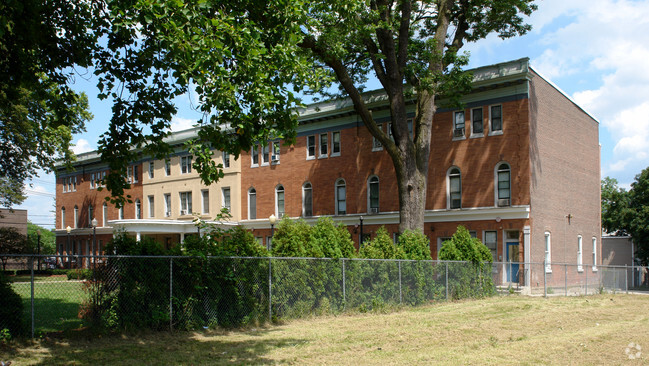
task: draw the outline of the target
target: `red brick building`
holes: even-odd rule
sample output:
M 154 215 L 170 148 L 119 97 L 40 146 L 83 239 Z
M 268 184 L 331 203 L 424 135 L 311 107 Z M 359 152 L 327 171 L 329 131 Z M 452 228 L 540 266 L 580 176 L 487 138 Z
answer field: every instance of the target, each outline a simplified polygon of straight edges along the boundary
M 463 98 L 464 109 L 450 109 L 440 105 L 433 124 L 424 231 L 431 241 L 431 255 L 435 258 L 443 240 L 452 236 L 458 225 L 463 225 L 488 246 L 496 262 L 583 263 L 582 270 L 595 271 L 601 262 L 600 207 L 600 172 L 598 122 L 551 83 L 530 68 L 528 58 L 474 69 L 474 90 Z M 329 216 L 347 226 L 358 246 L 361 232 L 371 238 L 382 225 L 397 238 L 399 214 L 396 178 L 392 162 L 387 153 L 373 138 L 357 116 L 350 101 L 345 99 L 314 104 L 300 111 L 296 143 L 290 146 L 283 145 L 279 140 L 257 145 L 236 160 L 227 184 L 213 193 L 188 176 L 161 175 L 157 169 L 154 175 L 142 174 L 166 165 L 146 158 L 134 165 L 138 180 L 128 194 L 140 201 L 147 216 L 138 218 L 135 203 L 126 206 L 122 217 L 110 204 L 104 209 L 103 195 L 91 187 L 92 175 L 101 173 L 101 164 L 93 152 L 80 157 L 73 173 L 60 171 L 57 177 L 57 230 L 59 246 L 67 242 L 66 226 L 77 221 L 73 248 L 85 252 L 91 230 L 89 218 L 92 205 L 104 243 L 116 227 L 158 238 L 169 233 L 189 232 L 187 216 L 173 217 L 176 204 L 167 198 L 179 196 L 180 202 L 195 200 L 193 207 L 205 207 L 207 199 L 221 198 L 218 204 L 236 212 L 232 220 L 251 229 L 263 244 L 270 235 L 269 215 L 302 218 L 313 223 L 318 217 Z M 376 121 L 388 133 L 390 120 L 386 97 L 379 91 L 364 94 Z M 515 267 L 503 272 L 503 281 L 511 281 L 518 271 L 528 270 Z M 527 285 L 538 280 L 532 276 L 522 276 Z M 164 212 L 158 197 L 165 195 Z M 178 150 L 179 157 L 188 153 Z

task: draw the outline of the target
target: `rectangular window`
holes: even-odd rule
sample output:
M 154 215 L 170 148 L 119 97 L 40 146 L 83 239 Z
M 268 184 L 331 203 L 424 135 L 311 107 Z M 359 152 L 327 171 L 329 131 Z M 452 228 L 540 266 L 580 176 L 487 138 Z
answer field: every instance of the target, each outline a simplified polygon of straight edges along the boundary
M 73 191 L 75 191 L 76 193 L 77 177 L 78 176 L 74 176 L 73 179 Z
M 256 219 L 256 191 L 253 189 L 251 189 L 248 194 L 248 199 L 249 203 L 248 208 L 249 206 L 248 218 L 251 220 Z
M 73 215 L 74 213 L 73 222 L 73 228 L 77 228 L 78 224 L 78 209 L 75 205 Z
M 469 232 L 472 239 L 473 238 L 477 238 L 477 231 L 472 230 L 472 231 Z
M 191 154 L 190 156 L 181 157 L 181 174 L 187 174 L 191 173 L 192 158 Z
M 343 182 L 343 184 L 338 183 L 336 188 L 337 188 L 336 192 L 337 206 L 337 214 L 340 215 L 346 215 L 346 186 Z
M 258 145 L 253 145 L 251 149 L 251 167 L 255 167 L 259 166 L 259 152 Z
M 285 194 L 283 187 L 279 187 L 276 191 L 276 208 L 277 216 L 278 218 L 282 218 L 284 216 L 285 212 L 285 197 L 284 192 Z
M 582 256 L 583 250 L 582 241 L 582 237 L 580 234 L 578 237 L 577 260 L 577 270 L 580 272 L 584 271 L 583 270 L 583 254 Z
M 149 213 L 149 217 L 152 218 L 155 216 L 154 197 L 154 196 L 150 195 L 152 196 L 148 196 Z
M 383 150 L 383 147 L 380 141 L 378 140 L 373 136 L 372 139 L 372 151 L 379 151 Z M 383 130 L 383 125 L 381 124 L 377 124 L 378 129 Z M 392 137 L 392 135 L 389 136 Z
M 231 208 L 231 194 L 230 187 L 223 187 L 222 190 L 222 206 L 223 208 L 227 208 L 229 211 Z
M 341 135 L 339 131 L 335 131 L 337 132 L 332 132 L 332 151 L 331 155 L 334 156 L 340 156 L 341 152 Z
M 414 134 L 413 124 L 413 120 L 412 118 L 407 120 L 407 124 L 409 135 L 410 140 L 413 140 Z
M 315 135 L 310 135 L 312 136 L 307 136 L 306 140 L 307 144 L 307 160 L 316 158 L 315 157 L 316 151 L 316 142 Z
M 268 142 L 267 144 L 262 146 L 262 165 L 268 165 L 269 161 L 269 155 L 270 147 Z
M 155 165 L 153 161 L 150 161 L 148 165 L 148 173 L 149 179 L 153 179 L 154 177 L 154 169 Z
M 133 181 L 134 183 L 138 183 L 139 181 L 139 167 L 140 166 L 137 165 L 133 166 Z
M 229 168 L 230 166 L 230 155 L 229 153 L 224 151 L 222 154 L 223 162 L 223 167 L 225 168 Z
M 102 207 L 102 226 L 105 227 L 107 226 L 107 219 L 108 221 L 107 214 L 107 205 L 105 202 L 104 205 Z
M 124 207 L 120 207 L 118 211 L 118 218 L 121 220 L 125 219 L 124 218 Z
M 328 155 L 328 135 L 329 134 L 325 133 L 324 134 L 320 134 L 319 138 L 320 148 L 319 154 L 319 158 L 326 158 Z
M 180 192 L 180 215 L 191 215 L 192 213 L 192 193 L 191 191 L 189 192 Z
M 485 231 L 484 236 L 484 243 L 491 252 L 492 256 L 492 261 L 495 262 L 497 261 L 497 231 Z
M 480 136 L 483 135 L 483 112 L 482 108 L 476 108 L 472 109 L 472 130 L 471 132 L 472 136 L 476 135 Z
M 592 239 L 592 258 L 593 262 L 592 269 L 593 271 L 597 271 L 597 240 L 594 236 Z
M 545 232 L 545 253 L 546 273 L 550 273 L 552 272 L 551 261 L 551 235 L 549 232 Z
M 133 183 L 133 166 L 128 166 L 127 169 L 127 182 L 130 183 L 128 184 Z
M 65 208 L 62 207 L 61 210 L 61 229 L 65 229 L 66 228 L 65 213 Z
M 440 237 L 438 238 L 437 247 L 437 257 L 439 260 L 439 253 L 442 247 L 446 241 L 449 241 L 453 238 L 449 237 Z
M 90 179 L 90 189 L 94 189 L 95 187 L 96 182 L 95 177 L 95 173 L 92 173 Z
M 170 217 L 171 215 L 171 195 L 169 194 L 164 194 L 165 212 L 165 217 Z
M 141 205 L 141 201 L 140 200 L 136 200 L 135 204 L 136 208 L 136 219 L 141 219 L 142 217 Z
M 490 109 L 491 128 L 491 132 L 502 132 L 502 108 L 499 104 L 498 106 L 491 106 Z
M 171 174 L 171 164 L 169 160 L 166 160 L 165 163 L 165 174 L 166 176 L 170 176 Z
M 202 199 L 202 213 L 205 214 L 209 214 L 210 210 L 209 209 L 209 190 L 203 190 L 201 191 Z
M 465 112 L 463 111 L 458 111 L 454 113 L 453 130 L 453 138 L 464 138 L 465 136 Z
M 274 164 L 278 164 L 280 161 L 280 143 L 281 142 L 277 141 L 276 142 L 272 142 L 270 143 L 272 155 L 271 158 L 271 162 Z
M 67 178 L 62 178 L 62 192 L 65 193 L 67 192 Z

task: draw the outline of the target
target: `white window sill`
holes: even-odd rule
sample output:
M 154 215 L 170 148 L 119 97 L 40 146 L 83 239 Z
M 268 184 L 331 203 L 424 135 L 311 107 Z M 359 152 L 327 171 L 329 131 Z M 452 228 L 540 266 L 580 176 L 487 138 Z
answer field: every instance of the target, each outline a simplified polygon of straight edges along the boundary
M 316 159 L 315 156 L 307 156 L 306 160 L 315 160 Z
M 452 141 L 457 141 L 466 140 L 466 136 L 461 136 L 463 137 L 454 137 L 453 136 Z
M 372 150 L 372 152 L 383 151 L 383 148 L 382 147 L 378 148 L 377 147 L 373 147 Z
M 484 137 L 484 133 L 479 133 L 481 134 L 471 134 L 470 137 L 471 139 L 476 138 L 480 138 Z
M 260 167 L 259 166 L 259 164 L 253 164 L 249 167 L 254 168 Z
M 341 153 L 333 153 L 332 152 L 331 157 L 337 157 L 341 156 Z
M 488 136 L 492 136 L 503 135 L 503 131 L 499 130 L 501 131 L 494 131 L 489 133 Z
M 598 270 L 596 266 L 593 266 L 592 268 L 592 272 L 597 272 Z
M 262 166 L 267 166 L 270 164 L 267 162 L 263 163 L 260 165 L 260 166 L 264 167 Z
M 577 272 L 581 272 L 580 273 L 584 271 L 583 267 L 578 267 L 577 270 Z
M 323 159 L 328 158 L 328 155 L 321 155 L 317 157 L 319 158 L 317 159 Z
M 551 269 L 547 269 L 546 267 L 545 273 L 550 273 L 551 275 L 552 271 Z

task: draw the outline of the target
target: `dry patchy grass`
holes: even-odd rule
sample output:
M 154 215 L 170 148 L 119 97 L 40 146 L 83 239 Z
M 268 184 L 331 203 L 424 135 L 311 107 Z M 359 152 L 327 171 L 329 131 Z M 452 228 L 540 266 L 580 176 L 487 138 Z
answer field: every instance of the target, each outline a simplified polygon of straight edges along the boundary
M 224 331 L 154 333 L 86 339 L 43 340 L 6 346 L 0 350 L 0 360 L 13 360 L 15 365 L 30 364 L 61 364 L 80 365 L 115 364 L 125 365 L 158 364 L 308 364 L 326 365 L 409 364 L 641 364 L 649 364 L 649 296 L 633 295 L 610 295 L 606 296 L 541 298 L 523 297 L 510 297 L 436 304 L 424 307 L 404 309 L 386 314 L 349 314 L 290 321 L 282 325 L 228 332 Z M 630 360 L 624 351 L 632 341 L 644 347 L 641 359 Z

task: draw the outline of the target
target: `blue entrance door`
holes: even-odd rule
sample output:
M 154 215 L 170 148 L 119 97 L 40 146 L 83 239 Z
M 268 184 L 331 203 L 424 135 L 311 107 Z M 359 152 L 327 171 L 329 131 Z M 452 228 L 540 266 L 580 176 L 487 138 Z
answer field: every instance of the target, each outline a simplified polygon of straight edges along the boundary
M 518 282 L 519 262 L 519 242 L 508 242 L 507 245 L 507 278 L 508 282 Z

